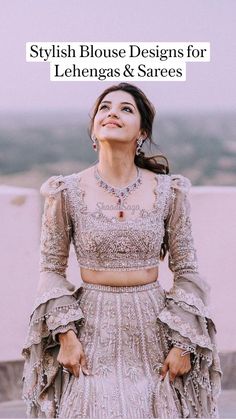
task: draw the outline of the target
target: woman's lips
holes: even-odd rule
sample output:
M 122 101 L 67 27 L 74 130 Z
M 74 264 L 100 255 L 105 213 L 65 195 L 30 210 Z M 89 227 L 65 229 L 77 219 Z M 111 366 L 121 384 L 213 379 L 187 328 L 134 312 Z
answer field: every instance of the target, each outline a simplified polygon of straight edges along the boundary
M 111 127 L 116 127 L 121 128 L 116 124 L 112 123 L 109 123 L 104 125 L 106 128 L 106 126 Z

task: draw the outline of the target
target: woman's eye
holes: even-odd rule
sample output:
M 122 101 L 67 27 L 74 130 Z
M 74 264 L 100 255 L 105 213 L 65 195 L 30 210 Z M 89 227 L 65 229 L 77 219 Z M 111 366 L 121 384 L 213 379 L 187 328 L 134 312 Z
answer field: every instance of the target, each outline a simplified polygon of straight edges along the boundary
M 104 108 L 105 107 L 107 107 L 107 105 L 102 105 L 100 108 L 100 110 Z
M 122 108 L 124 109 L 128 109 L 132 114 L 132 112 L 131 108 L 127 107 Z
M 123 110 L 133 113 L 133 110 L 128 106 L 123 106 L 125 107 L 121 108 L 122 112 Z M 101 105 L 99 109 L 99 110 L 106 109 L 107 108 L 108 110 L 108 105 L 104 105 L 106 104 L 102 105 Z

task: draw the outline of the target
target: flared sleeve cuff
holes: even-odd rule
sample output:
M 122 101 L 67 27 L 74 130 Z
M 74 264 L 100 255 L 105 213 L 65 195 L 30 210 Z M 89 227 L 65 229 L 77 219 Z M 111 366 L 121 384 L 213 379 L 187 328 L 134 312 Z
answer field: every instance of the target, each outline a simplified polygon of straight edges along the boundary
M 47 290 L 40 296 L 36 300 L 34 308 L 30 318 L 27 337 L 22 351 L 22 355 L 25 359 L 23 375 L 23 398 L 27 406 L 27 417 L 43 417 L 47 418 L 56 417 L 59 407 L 62 382 L 63 378 L 61 369 L 57 359 L 60 346 L 58 339 L 58 333 L 62 333 L 71 329 L 78 335 L 80 327 L 84 325 L 85 319 L 79 303 L 80 293 L 82 287 L 76 288 L 62 277 L 56 280 L 54 275 L 52 279 L 48 272 L 48 283 L 52 285 L 51 289 Z M 64 282 L 64 287 L 61 286 Z
M 173 341 L 181 338 L 180 342 L 192 343 L 193 347 L 198 346 L 210 350 L 214 348 L 209 333 L 209 329 L 216 334 L 216 327 L 208 308 L 197 294 L 199 292 L 200 284 L 203 284 L 203 279 L 197 274 L 186 273 L 183 278 L 176 279 L 174 285 L 169 292 L 166 292 L 166 306 L 163 311 L 159 314 L 159 319 L 170 327 L 170 338 L 173 337 Z M 192 286 L 192 292 L 189 292 L 190 283 Z
M 23 375 L 23 399 L 27 406 L 27 417 L 38 417 L 47 418 L 56 417 L 58 412 L 61 394 L 61 388 L 63 379 L 62 370 L 57 360 L 60 344 L 58 340 L 58 333 L 63 333 L 68 330 L 73 329 L 78 336 L 80 327 L 84 326 L 85 318 L 79 304 L 80 294 L 82 287 L 76 288 L 63 278 L 65 282 L 65 288 L 55 286 L 37 298 L 34 309 L 31 315 L 27 335 L 22 352 L 22 355 L 25 359 Z M 48 278 L 49 283 L 52 281 Z
M 182 382 L 179 377 L 175 380 L 174 384 L 180 395 L 183 406 L 187 397 L 192 410 L 187 410 L 186 417 L 218 417 L 217 401 L 221 391 L 221 383 L 222 373 L 216 339 L 216 327 L 208 308 L 199 296 L 207 286 L 203 279 L 198 275 L 189 273 L 177 281 L 170 291 L 166 293 L 166 304 L 159 314 L 157 321 L 163 323 L 170 349 L 173 346 L 188 350 L 191 354 L 191 368 L 190 372 L 184 375 Z M 202 398 L 207 402 L 201 406 Z M 189 292 L 190 284 L 192 284 L 192 292 Z M 184 285 L 187 284 L 188 291 Z
M 61 295 L 61 289 L 58 290 L 58 295 L 56 298 L 56 289 L 52 290 L 54 297 L 52 298 L 48 295 L 48 300 L 45 301 L 46 296 L 42 296 L 42 302 L 36 307 L 31 315 L 29 324 L 27 337 L 23 348 L 27 348 L 34 344 L 38 344 L 43 337 L 49 336 L 51 332 L 56 332 L 59 327 L 74 323 L 74 325 L 79 327 L 84 324 L 85 319 L 78 300 L 80 287 L 74 293 Z

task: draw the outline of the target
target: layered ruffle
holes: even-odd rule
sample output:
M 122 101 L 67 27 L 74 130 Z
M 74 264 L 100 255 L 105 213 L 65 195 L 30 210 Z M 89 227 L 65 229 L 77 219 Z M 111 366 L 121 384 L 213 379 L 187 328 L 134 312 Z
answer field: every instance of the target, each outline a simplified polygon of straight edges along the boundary
M 55 286 L 37 298 L 37 303 L 30 317 L 28 332 L 22 352 L 25 361 L 23 375 L 23 398 L 27 406 L 27 417 L 36 417 L 49 418 L 57 416 L 61 394 L 61 388 L 63 381 L 62 370 L 57 360 L 60 345 L 55 339 L 54 333 L 61 325 L 73 329 L 73 324 L 79 334 L 79 328 L 84 324 L 85 319 L 79 304 L 79 299 L 81 287 L 77 288 L 64 279 L 66 285 L 63 292 L 63 288 Z
M 176 346 L 190 351 L 192 368 L 188 373 L 174 379 L 174 385 L 179 394 L 184 411 L 185 417 L 218 417 L 217 400 L 221 390 L 221 377 L 222 373 L 216 345 L 216 328 L 209 309 L 210 286 L 199 272 L 198 260 L 192 232 L 191 207 L 189 197 L 189 193 L 191 186 L 191 180 L 179 174 L 171 175 L 171 181 L 169 205 L 169 209 L 166 221 L 167 245 L 169 252 L 168 266 L 173 273 L 173 286 L 166 294 L 166 302 L 165 307 L 158 316 L 158 320 L 166 326 L 166 334 L 171 347 Z
M 217 400 L 221 390 L 221 378 L 222 374 L 219 357 L 216 344 L 216 327 L 208 308 L 205 304 L 209 290 L 209 285 L 196 273 L 186 273 L 184 276 L 175 278 L 174 285 L 166 295 L 166 306 L 158 316 L 158 320 L 166 325 L 166 335 L 170 345 L 177 346 L 190 350 L 191 354 L 191 370 L 181 378 L 177 377 L 174 382 L 174 385 L 179 394 L 182 404 L 185 405 L 185 417 L 218 417 Z

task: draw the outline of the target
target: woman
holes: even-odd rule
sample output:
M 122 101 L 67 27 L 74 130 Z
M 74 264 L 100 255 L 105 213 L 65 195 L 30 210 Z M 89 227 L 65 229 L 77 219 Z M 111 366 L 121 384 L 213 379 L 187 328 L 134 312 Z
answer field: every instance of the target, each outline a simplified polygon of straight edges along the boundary
M 173 417 L 218 417 L 217 398 L 220 392 L 221 371 L 215 340 L 215 327 L 207 307 L 209 287 L 198 271 L 198 263 L 191 230 L 190 207 L 188 196 L 191 181 L 182 175 L 169 175 L 168 167 L 159 163 L 153 158 L 147 158 L 141 150 L 144 141 L 152 142 L 152 127 L 155 110 L 143 92 L 132 84 L 120 83 L 105 90 L 97 99 L 91 120 L 90 133 L 95 151 L 99 152 L 98 163 L 80 172 L 67 176 L 51 176 L 40 188 L 45 201 L 42 223 L 40 263 L 40 280 L 30 320 L 29 331 L 22 353 L 25 358 L 23 395 L 28 405 L 27 415 L 33 417 L 89 418 L 112 417 L 120 418 Z M 71 239 L 81 270 L 82 285 L 78 289 L 65 278 Z M 158 280 L 158 263 L 169 251 L 169 267 L 173 273 L 173 286 L 169 292 L 164 291 Z

